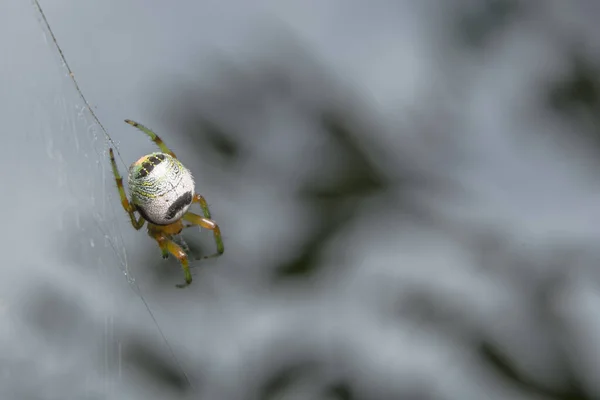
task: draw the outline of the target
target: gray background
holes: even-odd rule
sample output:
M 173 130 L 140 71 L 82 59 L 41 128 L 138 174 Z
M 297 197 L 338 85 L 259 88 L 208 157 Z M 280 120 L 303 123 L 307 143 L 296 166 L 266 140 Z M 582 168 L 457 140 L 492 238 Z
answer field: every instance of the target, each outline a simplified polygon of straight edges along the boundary
M 40 2 L 84 94 L 119 149 L 121 170 L 155 147 L 144 135 L 122 122 L 127 117 L 155 129 L 192 172 L 225 236 L 225 256 L 195 264 L 193 286 L 181 291 L 173 286 L 184 278 L 175 260 L 162 261 L 159 249 L 146 234 L 132 229 L 121 207 L 108 162 L 108 140 L 83 105 L 34 6 L 27 0 L 5 0 L 0 3 L 0 111 L 4 144 L 2 154 L 0 321 L 0 399 L 148 399 L 181 398 L 224 399 L 590 399 L 599 397 L 600 321 L 598 281 L 600 107 L 598 2 L 591 1 L 445 1 L 201 1 L 149 2 L 126 0 Z M 185 236 L 196 254 L 213 251 L 210 233 L 191 231 Z

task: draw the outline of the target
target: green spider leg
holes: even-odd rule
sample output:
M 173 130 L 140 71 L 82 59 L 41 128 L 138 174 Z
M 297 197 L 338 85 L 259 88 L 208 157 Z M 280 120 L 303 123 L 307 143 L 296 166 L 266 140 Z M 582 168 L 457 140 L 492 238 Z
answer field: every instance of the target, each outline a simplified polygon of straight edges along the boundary
M 187 228 L 194 226 L 198 226 L 212 231 L 218 252 L 212 255 L 203 257 L 204 258 L 211 258 L 221 256 L 224 252 L 224 245 L 222 239 L 220 228 L 215 221 L 211 219 L 211 214 L 206 201 L 202 195 L 194 194 L 193 203 L 198 203 L 202 209 L 204 216 L 204 218 L 194 213 L 188 211 L 182 218 L 191 224 L 184 226 Z
M 126 118 L 125 122 L 147 134 L 151 139 L 161 150 L 161 151 L 170 155 L 175 158 L 177 158 L 173 151 L 170 150 L 159 136 L 151 130 L 143 125 L 131 120 L 127 119 Z
M 120 174 L 117 166 L 112 148 L 110 148 L 109 151 L 114 177 L 115 178 L 121 201 L 122 206 L 128 214 L 130 218 L 132 226 L 137 230 L 140 230 L 143 226 L 146 220 L 141 216 L 137 220 L 134 213 L 135 209 L 134 205 L 131 204 L 127 198 L 123 185 L 123 179 Z

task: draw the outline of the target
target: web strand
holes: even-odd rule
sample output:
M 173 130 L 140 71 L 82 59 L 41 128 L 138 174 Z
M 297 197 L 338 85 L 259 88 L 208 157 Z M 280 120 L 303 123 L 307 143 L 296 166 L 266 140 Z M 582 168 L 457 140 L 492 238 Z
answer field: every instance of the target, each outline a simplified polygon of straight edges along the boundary
M 107 140 L 111 143 L 116 151 L 121 162 L 125 164 L 115 143 L 91 107 L 84 95 L 76 79 L 52 30 L 44 12 L 38 0 L 32 0 L 46 29 L 50 35 L 53 43 L 73 83 L 78 94 L 95 121 L 102 131 Z M 127 278 L 130 289 L 140 298 L 148 312 L 170 354 L 188 385 L 194 389 L 189 378 L 175 354 L 175 353 L 166 337 L 148 303 L 143 295 L 139 286 L 135 280 L 131 280 L 128 275 Z M 109 242 L 116 253 L 116 249 L 111 239 Z M 106 238 L 107 236 L 102 228 L 98 226 Z
M 115 143 L 97 116 L 84 95 L 76 79 L 74 74 L 65 57 L 61 47 L 58 43 L 53 31 L 50 26 L 45 14 L 38 1 L 39 0 L 32 0 L 37 9 L 45 26 L 51 37 L 53 43 L 73 83 L 77 92 L 95 121 L 101 129 L 106 138 L 114 147 L 123 165 L 125 164 Z

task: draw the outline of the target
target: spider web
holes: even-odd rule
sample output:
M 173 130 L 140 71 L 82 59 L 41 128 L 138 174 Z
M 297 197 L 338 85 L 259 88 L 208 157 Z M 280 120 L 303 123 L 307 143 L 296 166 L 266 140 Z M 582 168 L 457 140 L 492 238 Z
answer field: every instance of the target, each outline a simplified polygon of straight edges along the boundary
M 44 30 L 44 38 L 47 43 L 53 44 L 59 54 L 62 65 L 71 79 L 78 94 L 84 105 L 80 106 L 75 106 L 77 110 L 77 118 L 83 122 L 87 127 L 87 132 L 94 144 L 98 143 L 98 126 L 102 136 L 104 136 L 105 141 L 102 152 L 99 151 L 98 146 L 94 145 L 94 149 L 99 159 L 107 159 L 106 145 L 112 145 L 123 167 L 127 168 L 116 144 L 99 119 L 83 94 L 58 42 L 42 9 L 40 3 L 36 0 L 32 1 L 39 14 L 39 18 Z M 112 247 L 115 252 L 119 257 L 121 271 L 127 278 L 130 284 L 135 285 L 135 281 L 129 269 L 127 262 L 126 249 L 122 244 L 123 240 L 120 231 L 117 240 L 113 237 L 109 236 L 103 229 L 100 223 L 103 218 L 96 212 L 94 212 L 94 220 L 98 228 L 103 232 L 106 243 Z M 113 216 L 115 216 L 115 209 L 111 204 L 111 211 Z M 103 176 L 103 181 L 106 181 L 106 176 Z
M 117 267 L 126 279 L 130 289 L 138 296 L 156 328 L 166 347 L 188 385 L 192 386 L 135 278 L 128 262 L 128 255 L 120 225 L 116 222 L 128 219 L 121 207 L 108 156 L 108 148 L 112 147 L 117 154 L 117 161 L 122 174 L 128 169 L 119 151 L 119 147 L 102 123 L 85 97 L 57 40 L 41 5 L 37 0 L 32 0 L 45 44 L 56 56 L 63 78 L 61 85 L 65 91 L 55 97 L 54 102 L 63 114 L 60 128 L 61 134 L 69 137 L 76 154 L 80 161 L 80 165 L 89 164 L 89 172 L 101 177 L 100 181 L 90 177 L 86 182 L 85 188 L 78 188 L 89 193 L 87 206 L 88 214 L 97 233 L 88 235 L 90 251 L 85 252 L 88 257 L 95 257 L 101 274 L 111 274 L 105 269 Z M 121 376 L 121 344 L 117 343 L 116 354 L 108 350 L 109 343 L 105 352 L 105 386 L 102 391 L 109 394 L 112 390 L 109 376 L 111 365 L 118 365 L 118 375 Z M 55 147 L 53 135 L 44 135 L 48 155 L 63 162 L 63 149 Z M 105 341 L 118 341 L 114 332 L 115 324 L 113 316 L 108 313 L 104 322 Z M 69 172 L 66 165 L 60 174 L 61 181 L 68 186 Z M 69 100 L 65 94 L 74 89 L 80 100 Z M 78 228 L 84 225 L 78 213 L 75 224 Z M 111 250 L 108 256 L 102 248 Z M 85 126 L 85 132 L 81 132 L 81 126 Z

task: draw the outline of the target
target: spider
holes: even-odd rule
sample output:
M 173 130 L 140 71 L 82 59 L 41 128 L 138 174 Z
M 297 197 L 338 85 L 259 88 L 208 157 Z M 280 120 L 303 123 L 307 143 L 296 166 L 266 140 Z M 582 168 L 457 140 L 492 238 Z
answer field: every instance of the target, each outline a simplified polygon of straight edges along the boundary
M 122 178 L 117 167 L 112 147 L 109 151 L 112 168 L 123 207 L 130 217 L 131 223 L 136 230 L 140 230 L 147 220 L 147 232 L 158 244 L 164 259 L 168 258 L 169 252 L 179 260 L 185 276 L 185 283 L 176 285 L 179 289 L 188 286 L 192 281 L 187 255 L 183 248 L 173 241 L 173 236 L 181 233 L 184 228 L 198 226 L 212 231 L 218 251 L 214 254 L 203 258 L 219 257 L 225 251 L 219 227 L 211 217 L 207 203 L 203 196 L 195 193 L 194 181 L 191 172 L 178 160 L 176 156 L 153 131 L 138 123 L 130 120 L 124 121 L 148 135 L 161 151 L 145 155 L 129 167 L 128 182 L 131 200 L 127 198 L 123 185 Z M 203 211 L 204 217 L 188 211 L 192 203 L 198 203 Z M 137 211 L 141 215 L 138 219 L 134 213 Z M 183 220 L 189 223 L 184 226 Z

